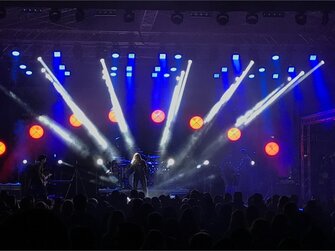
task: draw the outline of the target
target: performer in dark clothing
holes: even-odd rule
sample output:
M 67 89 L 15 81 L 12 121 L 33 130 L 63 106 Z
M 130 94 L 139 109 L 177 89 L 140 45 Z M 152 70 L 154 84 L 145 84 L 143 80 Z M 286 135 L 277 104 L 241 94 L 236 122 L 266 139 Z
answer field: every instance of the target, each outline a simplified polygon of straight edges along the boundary
M 47 180 L 50 176 L 50 173 L 49 175 L 45 175 L 44 171 L 45 173 L 44 167 L 47 159 L 45 155 L 40 155 L 34 164 L 28 166 L 27 169 L 27 180 L 26 187 L 29 194 L 33 196 L 37 199 L 41 199 L 43 200 L 47 198 L 46 184 Z
M 147 195 L 148 191 L 147 190 L 147 184 L 148 168 L 145 161 L 142 159 L 139 153 L 135 153 L 131 162 L 130 168 L 132 173 L 134 173 L 133 183 L 133 187 L 136 191 L 138 187 L 138 183 L 140 180 L 142 188 L 145 194 Z

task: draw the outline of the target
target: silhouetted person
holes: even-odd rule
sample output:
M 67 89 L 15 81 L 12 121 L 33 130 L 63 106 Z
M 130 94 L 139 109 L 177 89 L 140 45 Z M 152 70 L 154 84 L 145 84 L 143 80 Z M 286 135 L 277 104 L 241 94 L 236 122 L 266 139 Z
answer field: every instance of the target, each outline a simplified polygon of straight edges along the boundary
M 147 195 L 147 184 L 148 168 L 145 161 L 142 159 L 139 153 L 135 153 L 131 162 L 130 168 L 132 173 L 134 173 L 133 183 L 133 187 L 136 191 L 138 188 L 138 182 L 140 182 L 142 187 L 143 192 L 144 190 L 145 195 Z

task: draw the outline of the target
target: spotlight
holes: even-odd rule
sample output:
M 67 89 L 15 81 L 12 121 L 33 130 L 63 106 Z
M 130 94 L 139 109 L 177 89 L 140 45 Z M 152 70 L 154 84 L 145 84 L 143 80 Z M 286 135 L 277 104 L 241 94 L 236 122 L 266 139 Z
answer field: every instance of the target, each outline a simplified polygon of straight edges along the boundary
M 54 54 L 53 52 L 54 57 L 61 57 L 61 52 L 59 51 L 54 51 Z
M 315 54 L 313 54 L 309 56 L 309 60 L 312 61 L 316 61 L 317 57 Z
M 206 160 L 202 163 L 207 166 L 208 164 L 209 166 L 209 160 Z
M 161 69 L 161 67 L 157 66 L 155 68 L 156 73 L 157 71 L 158 73 Z
M 117 71 L 117 67 L 116 66 L 112 66 L 114 67 L 111 67 L 112 72 L 113 71 Z
M 58 162 L 56 162 L 60 165 L 64 163 L 63 162 L 62 160 L 58 160 Z
M 228 68 L 226 67 L 222 67 L 221 70 L 223 72 L 228 72 Z
M 228 14 L 224 13 L 219 13 L 216 18 L 217 23 L 221 25 L 225 25 L 229 22 L 229 18 Z
M 70 71 L 65 71 L 64 74 L 64 76 L 70 76 L 71 75 Z
M 267 155 L 270 156 L 276 156 L 279 152 L 279 145 L 275 142 L 270 142 L 268 143 L 267 143 L 264 149 Z
M 298 25 L 305 25 L 307 20 L 307 18 L 306 14 L 305 14 L 302 12 L 298 13 L 297 13 L 295 17 L 295 20 Z
M 104 162 L 103 161 L 100 157 L 99 159 L 97 159 L 96 163 L 98 164 L 96 165 L 102 166 Z
M 49 12 L 49 18 L 52 22 L 56 22 L 60 20 L 61 16 L 61 14 L 60 10 L 56 9 L 51 9 Z
M 238 55 L 240 54 L 233 54 L 232 58 L 234 61 L 238 61 L 240 56 Z
M 41 126 L 37 125 L 34 125 L 30 127 L 29 132 L 30 136 L 34 139 L 40 139 L 44 134 L 44 130 Z
M 181 59 L 182 57 L 182 55 L 180 54 L 175 54 L 174 58 L 177 59 Z
M 28 70 L 28 72 L 27 70 L 25 74 L 29 76 L 32 75 L 32 71 Z
M 22 162 L 24 165 L 28 163 L 28 162 L 25 158 Z
M 177 68 L 176 67 L 172 67 L 171 66 L 170 71 L 173 72 L 177 71 Z
M 249 24 L 257 24 L 258 20 L 258 15 L 255 13 L 248 13 L 246 16 L 246 22 Z
M 241 132 L 239 128 L 233 127 L 234 128 L 230 128 L 227 132 L 227 136 L 229 140 L 233 142 L 238 141 L 241 137 Z
M 0 156 L 4 154 L 6 151 L 6 144 L 5 143 L 0 141 Z
M 156 73 L 152 73 L 152 78 L 157 78 L 158 74 Z
M 82 125 L 82 123 L 78 120 L 74 114 L 73 114 L 69 117 L 69 121 L 72 126 L 76 128 L 81 127 Z
M 1 7 L 0 10 L 0 19 L 7 17 L 6 16 L 6 9 L 3 7 Z
M 85 14 L 83 9 L 79 8 L 78 7 L 75 14 L 75 18 L 77 22 L 83 21 L 85 18 Z
M 295 71 L 295 67 L 291 66 L 289 68 L 288 66 L 288 71 L 289 73 L 293 73 Z
M 164 76 L 166 78 L 170 77 L 170 74 L 169 73 L 165 73 Z
M 133 22 L 135 18 L 135 14 L 134 12 L 130 10 L 126 10 L 124 14 L 124 22 L 128 23 Z
M 115 77 L 117 74 L 114 72 L 113 71 L 110 75 L 113 77 Z
M 275 73 L 274 73 L 272 77 L 274 79 L 278 79 L 279 78 L 279 74 Z
M 214 73 L 213 76 L 214 79 L 216 79 L 220 78 L 220 75 L 218 73 Z
M 272 58 L 273 61 L 275 61 L 279 60 L 279 56 L 277 55 L 273 55 Z
M 22 64 L 18 67 L 23 70 L 27 68 L 27 66 L 23 64 Z
M 171 159 L 168 159 L 167 163 L 167 167 L 173 166 L 175 164 L 175 160 L 173 158 L 169 158 Z
M 161 110 L 156 110 L 152 112 L 151 117 L 152 121 L 156 123 L 162 123 L 165 119 L 165 113 Z
M 126 72 L 126 77 L 132 77 L 132 72 Z
M 248 79 L 252 79 L 256 77 L 255 76 L 254 74 L 250 74 L 248 77 L 250 78 Z
M 250 165 L 253 166 L 255 165 L 255 161 L 253 160 L 251 160 Z
M 292 79 L 293 78 L 289 76 L 288 78 L 287 76 L 287 81 L 291 81 Z
M 195 167 L 198 169 L 202 168 L 201 167 L 201 165 L 199 164 Z
M 133 70 L 132 66 L 126 66 L 126 71 L 129 72 Z
M 108 115 L 109 120 L 114 123 L 118 123 L 117 122 L 115 111 L 111 110 Z
M 112 58 L 116 58 L 115 59 L 120 57 L 119 53 L 113 53 L 112 56 Z
M 265 68 L 264 67 L 260 67 L 262 68 L 259 68 L 259 72 L 261 72 L 261 73 L 265 72 Z
M 135 58 L 135 54 L 133 53 L 129 53 L 128 56 L 129 59 L 134 59 Z
M 13 50 L 12 53 L 12 55 L 16 57 L 20 55 L 20 52 L 16 50 Z
M 59 65 L 59 70 L 65 70 L 65 65 L 61 65 L 63 64 Z
M 204 123 L 204 121 L 202 117 L 198 116 L 195 116 L 191 118 L 189 122 L 190 127 L 195 130 L 197 130 L 203 127 Z
M 165 60 L 167 55 L 165 53 L 161 53 L 160 55 L 159 53 L 159 59 Z
M 174 24 L 178 24 L 178 25 L 182 23 L 183 21 L 183 14 L 179 13 L 181 12 L 176 11 L 172 14 L 171 15 L 171 20 Z

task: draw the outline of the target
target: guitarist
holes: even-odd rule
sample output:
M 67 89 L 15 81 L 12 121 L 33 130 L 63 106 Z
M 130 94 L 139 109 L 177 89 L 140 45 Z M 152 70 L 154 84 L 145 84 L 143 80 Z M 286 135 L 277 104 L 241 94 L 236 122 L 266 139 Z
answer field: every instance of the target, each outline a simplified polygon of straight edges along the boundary
M 28 182 L 27 187 L 30 195 L 32 195 L 35 199 L 40 200 L 45 200 L 47 197 L 46 183 L 51 174 L 46 175 L 44 174 L 45 170 L 45 164 L 48 158 L 44 155 L 40 155 L 33 165 L 28 166 L 27 181 Z

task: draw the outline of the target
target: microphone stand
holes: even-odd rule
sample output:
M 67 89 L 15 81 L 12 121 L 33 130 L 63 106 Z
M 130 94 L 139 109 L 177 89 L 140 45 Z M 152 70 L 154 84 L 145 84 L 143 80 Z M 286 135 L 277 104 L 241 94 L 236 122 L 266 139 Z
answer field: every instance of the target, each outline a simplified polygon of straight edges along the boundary
M 71 181 L 66 193 L 65 198 L 66 199 L 67 199 L 70 191 L 73 184 L 74 182 L 75 184 L 75 195 L 79 194 L 78 193 L 78 179 L 80 179 L 81 185 L 84 192 L 84 195 L 87 196 L 86 190 L 84 185 L 82 179 L 78 170 L 78 164 L 77 160 L 75 165 L 70 165 L 74 167 L 74 172 L 72 176 Z

